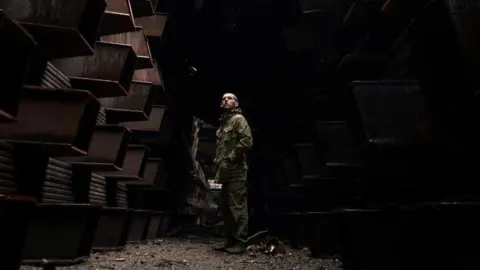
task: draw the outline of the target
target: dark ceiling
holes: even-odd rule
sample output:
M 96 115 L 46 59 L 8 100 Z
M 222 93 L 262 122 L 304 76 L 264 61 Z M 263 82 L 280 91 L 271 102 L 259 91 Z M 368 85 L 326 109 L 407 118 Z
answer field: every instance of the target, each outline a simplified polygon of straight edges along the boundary
M 337 0 L 255 0 L 190 0 L 172 2 L 168 10 L 169 18 L 163 38 L 164 43 L 152 51 L 159 57 L 167 92 L 185 113 L 196 115 L 207 122 L 216 125 L 220 114 L 219 103 L 221 95 L 225 92 L 234 92 L 239 98 L 241 106 L 251 125 L 260 130 L 271 130 L 277 135 L 280 126 L 286 133 L 294 133 L 303 126 L 303 122 L 322 119 L 337 120 L 345 119 L 348 109 L 356 107 L 343 101 L 345 85 L 353 79 L 441 78 L 456 86 L 466 81 L 462 72 L 456 34 L 444 1 L 416 0 Z M 432 13 L 421 16 L 413 31 L 409 30 L 417 15 L 426 11 Z M 443 88 L 444 83 L 434 86 Z M 197 70 L 192 74 L 191 66 Z
M 298 82 L 303 72 L 297 68 L 308 66 L 312 60 L 304 56 L 304 63 L 299 63 L 297 52 L 289 49 L 285 29 L 294 26 L 299 17 L 300 11 L 295 0 L 268 1 L 206 1 L 192 1 L 187 4 L 172 7 L 164 38 L 169 55 L 163 55 L 165 79 L 168 91 L 175 91 L 180 94 L 176 98 L 183 106 L 192 108 L 194 114 L 211 123 L 215 124 L 219 116 L 219 103 L 221 95 L 225 92 L 233 92 L 238 96 L 242 107 L 250 121 L 256 125 L 275 116 L 282 117 L 285 110 L 290 110 L 300 86 Z M 195 67 L 197 73 L 191 74 L 190 66 Z

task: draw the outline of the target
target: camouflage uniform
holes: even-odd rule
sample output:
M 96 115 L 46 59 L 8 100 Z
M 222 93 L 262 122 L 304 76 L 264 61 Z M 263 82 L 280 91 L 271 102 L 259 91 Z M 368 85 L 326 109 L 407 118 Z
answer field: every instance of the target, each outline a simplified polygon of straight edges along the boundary
M 222 184 L 222 204 L 221 208 L 227 233 L 227 239 L 229 243 L 237 241 L 246 242 L 248 235 L 247 181 L 246 180 L 247 173 L 246 152 L 252 147 L 253 141 L 251 131 L 247 121 L 242 114 L 241 110 L 237 108 L 224 113 L 220 120 L 221 125 L 217 132 L 217 143 L 216 156 L 214 162 L 216 166 L 216 180 Z

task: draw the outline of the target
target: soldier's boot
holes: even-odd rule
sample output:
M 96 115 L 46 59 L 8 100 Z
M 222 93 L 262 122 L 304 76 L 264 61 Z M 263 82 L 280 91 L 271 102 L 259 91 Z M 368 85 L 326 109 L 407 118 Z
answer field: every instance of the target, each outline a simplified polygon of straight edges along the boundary
M 229 240 L 219 243 L 218 243 L 214 245 L 214 250 L 219 251 L 224 251 L 228 248 L 235 246 L 235 241 L 229 239 Z
M 234 246 L 227 248 L 226 249 L 227 252 L 231 254 L 244 254 L 242 253 L 246 252 L 246 248 L 245 244 L 241 243 L 242 242 L 237 242 Z

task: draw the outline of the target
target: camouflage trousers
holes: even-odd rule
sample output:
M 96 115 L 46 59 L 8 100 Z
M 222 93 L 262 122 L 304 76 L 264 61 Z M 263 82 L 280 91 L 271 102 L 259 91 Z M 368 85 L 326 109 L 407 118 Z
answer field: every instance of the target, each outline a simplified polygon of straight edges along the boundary
M 222 183 L 222 190 L 221 195 L 222 203 L 220 206 L 227 234 L 227 238 L 229 241 L 236 240 L 246 243 L 248 236 L 248 214 L 247 199 L 248 195 L 247 190 L 247 181 L 227 181 Z

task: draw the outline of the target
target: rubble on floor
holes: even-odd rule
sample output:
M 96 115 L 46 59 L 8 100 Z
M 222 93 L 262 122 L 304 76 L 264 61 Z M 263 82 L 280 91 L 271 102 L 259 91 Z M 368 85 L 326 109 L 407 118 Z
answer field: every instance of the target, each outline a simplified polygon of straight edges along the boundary
M 212 245 L 221 239 L 192 236 L 179 238 L 167 238 L 151 242 L 147 244 L 129 245 L 123 251 L 117 252 L 93 253 L 89 260 L 80 265 L 62 268 L 58 266 L 58 269 L 94 270 L 119 269 L 145 270 L 154 269 L 297 269 L 340 270 L 341 262 L 334 260 L 328 260 L 312 259 L 309 255 L 308 249 L 300 250 L 294 250 L 284 245 L 285 253 L 267 254 L 260 252 L 248 252 L 243 255 L 232 255 L 221 252 L 216 252 L 212 250 Z M 31 267 L 21 267 L 22 270 L 36 269 Z

